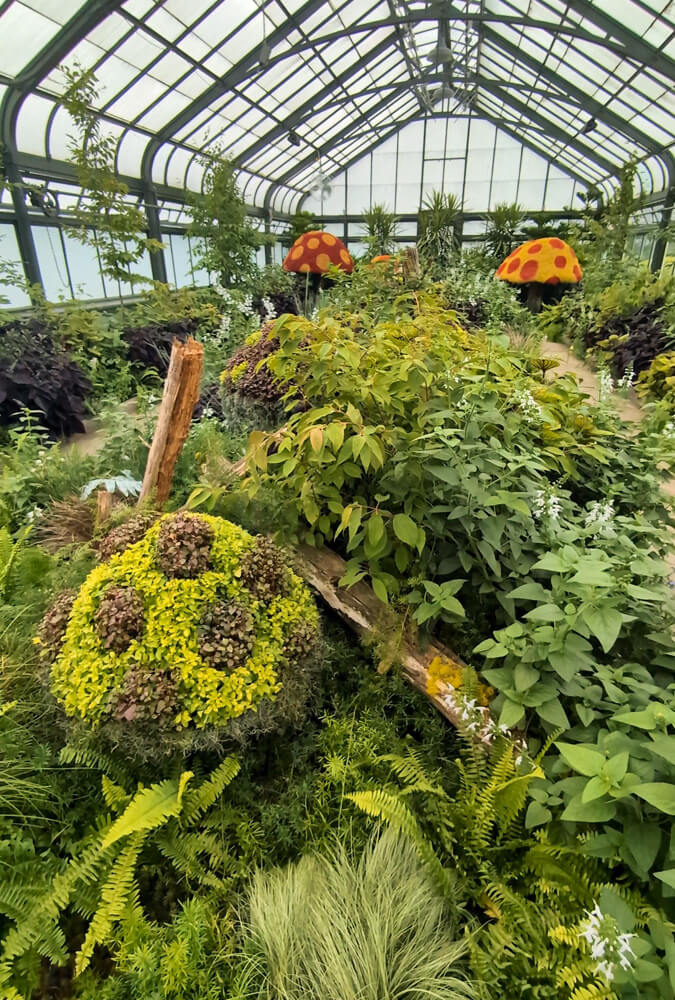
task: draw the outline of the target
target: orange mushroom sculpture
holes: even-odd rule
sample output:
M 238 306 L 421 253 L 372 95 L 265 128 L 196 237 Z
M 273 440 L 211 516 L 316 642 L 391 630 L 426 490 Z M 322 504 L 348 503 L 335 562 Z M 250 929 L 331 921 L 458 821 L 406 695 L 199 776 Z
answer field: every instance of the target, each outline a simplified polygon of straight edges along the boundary
M 578 283 L 582 277 L 582 271 L 575 253 L 569 244 L 556 237 L 544 237 L 528 241 L 517 248 L 502 262 L 495 273 L 496 278 L 514 284 L 528 286 L 527 306 L 533 312 L 537 312 L 541 309 L 542 299 L 546 286 L 553 286 Z
M 348 273 L 352 273 L 354 266 L 354 261 L 341 240 L 337 237 L 329 233 L 320 231 L 311 231 L 301 235 L 292 245 L 282 264 L 283 269 L 290 272 L 319 275 L 325 274 L 333 264 Z

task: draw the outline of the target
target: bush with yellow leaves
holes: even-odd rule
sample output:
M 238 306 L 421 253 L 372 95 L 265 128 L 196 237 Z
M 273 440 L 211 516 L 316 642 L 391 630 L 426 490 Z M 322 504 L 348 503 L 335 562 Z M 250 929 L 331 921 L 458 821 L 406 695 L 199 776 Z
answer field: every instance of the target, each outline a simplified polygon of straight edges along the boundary
M 296 709 L 308 684 L 307 673 L 318 634 L 318 612 L 304 583 L 283 563 L 278 551 L 265 537 L 255 537 L 224 519 L 183 513 L 162 517 L 140 540 L 93 570 L 81 587 L 59 641 L 50 645 L 52 691 L 69 715 L 84 721 L 91 730 L 112 724 L 130 729 L 145 721 L 172 731 L 224 727 L 237 736 L 243 720 L 254 728 L 273 729 L 286 720 L 292 704 Z

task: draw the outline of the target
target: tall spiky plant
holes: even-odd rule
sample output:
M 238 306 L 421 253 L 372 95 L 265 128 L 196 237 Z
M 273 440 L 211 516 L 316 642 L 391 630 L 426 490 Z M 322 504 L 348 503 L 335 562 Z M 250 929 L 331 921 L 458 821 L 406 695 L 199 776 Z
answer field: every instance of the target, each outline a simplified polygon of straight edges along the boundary
M 453 257 L 458 251 L 458 226 L 462 210 L 461 200 L 453 194 L 433 191 L 425 200 L 418 214 L 418 249 L 423 267 L 439 275 L 448 267 Z
M 370 257 L 377 255 L 392 254 L 396 247 L 396 239 L 399 223 L 394 213 L 389 212 L 385 204 L 375 204 L 363 213 L 363 229 L 366 239 L 367 252 Z
M 523 239 L 522 227 L 525 220 L 525 212 L 518 203 L 497 203 L 493 209 L 486 217 L 487 224 L 485 236 L 485 245 L 494 263 L 498 265 Z

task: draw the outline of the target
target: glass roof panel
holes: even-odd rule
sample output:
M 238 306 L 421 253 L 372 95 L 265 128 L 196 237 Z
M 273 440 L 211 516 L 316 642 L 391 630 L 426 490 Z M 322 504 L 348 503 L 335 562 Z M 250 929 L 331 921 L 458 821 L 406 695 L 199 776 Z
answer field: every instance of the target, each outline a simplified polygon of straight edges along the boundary
M 275 207 L 297 201 L 315 174 L 318 150 L 329 173 L 339 172 L 412 120 L 432 114 L 434 143 L 456 128 L 470 106 L 473 112 L 471 133 L 478 135 L 476 114 L 485 116 L 484 163 L 476 169 L 477 199 L 513 187 L 515 177 L 486 179 L 495 124 L 522 138 L 528 158 L 542 156 L 587 183 L 609 182 L 630 154 L 644 163 L 644 183 L 658 191 L 674 179 L 671 148 L 675 129 L 675 4 L 659 0 L 455 0 L 445 21 L 441 8 L 418 0 L 238 0 L 237 4 L 216 0 L 133 0 L 100 8 L 73 0 L 8 0 L 0 5 L 0 81 L 16 76 L 34 59 L 37 73 L 17 118 L 17 155 L 67 157 L 68 117 L 61 111 L 51 115 L 64 84 L 60 62 L 95 70 L 106 127 L 121 140 L 117 163 L 123 172 L 182 187 L 201 183 L 200 153 L 219 144 L 246 176 L 246 190 L 258 201 L 267 195 Z M 444 155 L 430 158 L 426 185 L 458 168 Z M 53 42 L 70 19 L 67 47 L 61 49 Z M 438 62 L 437 46 L 450 48 L 453 59 Z M 540 201 L 553 197 L 543 179 Z M 568 181 L 564 174 L 555 178 L 559 192 Z M 289 142 L 289 133 L 299 137 L 299 146 Z M 525 157 L 519 145 L 510 155 Z

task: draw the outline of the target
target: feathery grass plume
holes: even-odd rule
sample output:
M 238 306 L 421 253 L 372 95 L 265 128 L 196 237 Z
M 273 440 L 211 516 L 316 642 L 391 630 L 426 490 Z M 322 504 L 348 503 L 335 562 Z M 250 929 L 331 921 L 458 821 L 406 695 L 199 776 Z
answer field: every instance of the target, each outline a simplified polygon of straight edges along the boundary
M 256 873 L 248 898 L 248 914 L 245 926 L 244 967 L 234 996 L 276 1000 L 374 1000 L 384 997 L 405 997 L 409 1000 L 469 1000 L 478 994 L 464 975 L 465 943 L 458 941 L 446 907 L 435 890 L 412 844 L 394 833 L 388 832 L 371 842 L 357 862 L 352 861 L 343 847 L 337 845 L 330 857 L 308 856 L 282 870 Z

